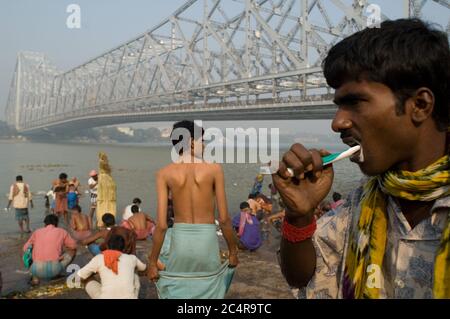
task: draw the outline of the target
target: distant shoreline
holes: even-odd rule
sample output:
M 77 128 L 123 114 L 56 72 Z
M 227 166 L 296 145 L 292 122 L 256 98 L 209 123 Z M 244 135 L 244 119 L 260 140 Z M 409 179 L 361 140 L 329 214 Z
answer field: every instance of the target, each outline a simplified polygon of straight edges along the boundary
M 0 143 L 7 144 L 27 144 L 25 143 L 34 144 L 45 144 L 58 145 L 99 146 L 103 147 L 107 146 L 112 147 L 133 147 L 142 148 L 147 147 L 151 148 L 156 147 L 165 147 L 169 148 L 172 147 L 172 144 L 163 142 L 147 144 L 148 143 L 131 143 L 111 142 L 89 141 L 57 141 L 47 140 L 49 141 L 41 140 L 40 141 L 32 140 L 8 139 L 10 140 L 0 139 Z M 339 152 L 345 150 L 345 146 L 337 143 L 319 143 L 321 142 L 312 144 L 306 143 L 304 145 L 309 148 L 324 148 L 332 152 Z M 280 150 L 287 150 L 296 142 L 281 142 L 280 145 Z M 238 147 L 236 144 L 234 147 Z M 245 147 L 247 149 L 250 147 Z M 254 148 L 254 146 L 250 148 Z
M 16 143 L 26 143 L 30 142 L 28 140 L 16 139 L 10 139 L 0 138 L 0 143 L 11 143 L 9 144 Z
M 64 145 L 86 145 L 91 146 L 89 145 L 96 146 L 127 146 L 148 147 L 169 147 L 172 145 L 168 143 L 156 143 L 152 144 L 140 143 L 130 143 L 110 142 L 78 141 L 64 141 L 42 140 L 31 140 L 9 139 L 0 139 L 0 143 L 7 144 L 23 143 L 23 144 L 27 143 L 34 144 L 41 144 Z

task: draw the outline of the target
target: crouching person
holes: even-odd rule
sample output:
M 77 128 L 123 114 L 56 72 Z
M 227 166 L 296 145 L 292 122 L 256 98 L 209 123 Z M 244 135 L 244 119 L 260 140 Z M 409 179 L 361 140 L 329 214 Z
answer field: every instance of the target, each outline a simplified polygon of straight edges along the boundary
M 32 246 L 32 255 L 33 263 L 31 268 L 32 278 L 31 284 L 35 285 L 39 284 L 41 280 L 50 280 L 58 277 L 62 275 L 66 268 L 72 261 L 76 254 L 77 245 L 75 240 L 71 237 L 67 231 L 58 227 L 58 217 L 55 215 L 47 215 L 44 220 L 45 227 L 39 229 L 34 232 L 22 249 L 26 252 L 30 245 Z
M 107 242 L 108 250 L 103 251 L 100 255 L 95 256 L 87 265 L 78 272 L 78 276 L 85 281 L 85 290 L 92 299 L 137 299 L 139 294 L 140 286 L 139 278 L 135 272 L 136 269 L 141 272 L 145 271 L 147 267 L 134 255 L 129 255 L 124 253 L 125 245 L 125 241 L 123 237 L 118 235 L 112 235 Z M 100 277 L 100 283 L 91 277 L 98 272 Z

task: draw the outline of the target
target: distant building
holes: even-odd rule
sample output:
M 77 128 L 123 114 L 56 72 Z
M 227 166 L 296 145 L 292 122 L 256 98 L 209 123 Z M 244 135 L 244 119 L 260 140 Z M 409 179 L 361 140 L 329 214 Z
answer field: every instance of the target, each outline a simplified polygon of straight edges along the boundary
M 171 128 L 164 128 L 162 129 L 161 130 L 161 137 L 164 138 L 170 138 L 172 130 Z
M 129 136 L 134 137 L 134 130 L 132 128 L 126 127 L 118 127 L 117 129 L 119 132 Z

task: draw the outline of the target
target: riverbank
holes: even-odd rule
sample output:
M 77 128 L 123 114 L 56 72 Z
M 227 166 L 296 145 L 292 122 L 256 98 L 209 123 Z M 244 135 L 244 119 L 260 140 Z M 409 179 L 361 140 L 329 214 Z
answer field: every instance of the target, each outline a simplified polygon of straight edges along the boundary
M 29 143 L 29 141 L 28 140 L 20 139 L 12 139 L 0 138 L 0 143 L 6 144 L 10 144 L 25 143 Z
M 240 252 L 239 257 L 240 263 L 237 269 L 231 286 L 226 298 L 231 299 L 292 299 L 293 297 L 289 288 L 281 273 L 277 260 L 276 253 L 279 243 L 279 235 L 273 228 L 273 233 L 260 249 L 255 252 Z M 2 297 L 16 299 L 90 299 L 83 289 L 71 289 L 67 287 L 66 278 L 55 280 L 33 288 L 28 283 L 30 276 L 23 267 L 21 258 L 22 254 L 22 247 L 28 237 L 24 235 L 2 235 L 0 239 L 0 269 L 3 279 L 3 286 Z M 157 292 L 154 284 L 149 282 L 146 277 L 141 277 L 141 284 L 140 299 L 157 299 Z M 137 256 L 146 263 L 152 244 L 152 240 L 137 243 Z M 90 260 L 91 256 L 85 248 L 81 247 L 78 252 L 73 264 L 83 266 Z M 225 249 L 224 239 L 220 237 L 221 247 Z

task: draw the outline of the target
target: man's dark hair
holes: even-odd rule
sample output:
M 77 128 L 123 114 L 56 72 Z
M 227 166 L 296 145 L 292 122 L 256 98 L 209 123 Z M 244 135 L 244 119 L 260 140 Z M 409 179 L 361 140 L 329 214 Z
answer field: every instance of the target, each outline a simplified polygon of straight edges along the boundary
M 19 175 L 20 176 L 16 176 L 16 182 L 22 182 L 23 181 L 23 177 Z
M 178 153 L 181 155 L 184 149 L 190 149 L 190 140 L 183 140 L 184 136 L 178 134 L 178 129 L 183 129 L 189 132 L 190 138 L 193 139 L 197 138 L 198 139 L 203 137 L 204 133 L 204 129 L 200 127 L 192 121 L 181 121 L 174 124 L 173 129 L 171 135 L 171 140 L 173 145 L 175 146 Z M 195 131 L 199 132 L 201 128 L 201 136 L 195 136 Z
M 256 194 L 252 194 L 254 193 L 248 195 L 248 199 L 255 199 L 256 198 Z
M 82 209 L 80 205 L 76 205 L 72 210 L 74 210 L 80 213 L 82 212 Z
M 58 224 L 59 220 L 57 216 L 53 214 L 52 214 L 45 216 L 44 222 L 45 226 L 52 225 L 56 227 L 58 226 Z
M 250 206 L 248 202 L 242 202 L 240 205 L 240 209 L 243 210 L 243 209 L 250 208 Z
M 123 252 L 125 247 L 125 241 L 123 237 L 119 235 L 112 235 L 109 239 L 107 244 L 108 248 L 108 249 Z
M 134 198 L 132 202 L 134 204 L 138 204 L 139 206 L 142 202 L 140 198 Z
M 132 205 L 131 208 L 131 212 L 134 214 L 139 213 L 139 206 L 136 205 Z
M 340 193 L 334 192 L 332 196 L 334 202 L 336 202 L 342 199 L 342 195 Z
M 110 214 L 111 213 L 107 213 L 102 216 L 102 221 L 105 225 L 107 227 L 111 227 L 115 225 L 115 219 L 114 215 Z
M 324 74 L 329 85 L 335 89 L 339 89 L 345 82 L 365 80 L 384 84 L 392 90 L 397 100 L 397 115 L 405 114 L 405 101 L 412 96 L 416 90 L 422 87 L 428 88 L 434 93 L 435 101 L 433 116 L 439 130 L 445 131 L 449 125 L 450 77 L 450 52 L 448 39 L 446 33 L 438 30 L 418 19 L 401 19 L 393 21 L 386 21 L 382 23 L 380 28 L 368 28 L 354 34 L 335 45 L 329 52 L 323 63 Z
M 65 173 L 61 173 L 59 176 L 59 179 L 64 180 L 62 179 L 67 179 L 68 177 L 69 176 Z

